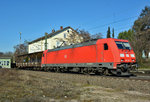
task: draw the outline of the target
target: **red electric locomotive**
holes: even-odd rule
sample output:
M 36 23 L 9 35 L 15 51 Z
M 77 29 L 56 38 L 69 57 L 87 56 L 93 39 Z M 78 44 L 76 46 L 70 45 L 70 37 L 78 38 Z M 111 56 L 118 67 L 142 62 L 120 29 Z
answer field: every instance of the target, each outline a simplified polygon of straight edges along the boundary
M 116 39 L 110 38 L 106 38 L 108 39 L 100 39 L 79 44 L 71 45 L 58 48 L 55 49 L 45 50 L 43 53 L 41 65 L 41 67 L 47 69 L 55 71 L 59 71 L 63 72 L 68 71 L 74 71 L 82 73 L 93 73 L 104 74 L 109 75 L 107 74 L 125 75 L 129 75 L 130 70 L 135 70 L 137 67 L 136 61 L 135 54 L 133 50 L 128 41 L 129 40 Z

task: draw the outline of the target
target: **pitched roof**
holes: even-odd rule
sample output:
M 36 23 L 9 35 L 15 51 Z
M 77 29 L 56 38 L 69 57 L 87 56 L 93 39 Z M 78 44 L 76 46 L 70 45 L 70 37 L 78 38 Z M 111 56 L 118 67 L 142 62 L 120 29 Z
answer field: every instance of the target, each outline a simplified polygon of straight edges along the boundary
M 75 30 L 69 26 L 63 29 L 58 30 L 47 35 L 47 38 L 52 37 L 58 34 L 63 31 L 68 30 L 66 29 L 70 29 Z M 27 44 L 31 44 L 38 41 L 45 39 L 45 36 L 41 37 L 30 42 Z
M 0 57 L 0 59 L 11 59 L 11 57 Z

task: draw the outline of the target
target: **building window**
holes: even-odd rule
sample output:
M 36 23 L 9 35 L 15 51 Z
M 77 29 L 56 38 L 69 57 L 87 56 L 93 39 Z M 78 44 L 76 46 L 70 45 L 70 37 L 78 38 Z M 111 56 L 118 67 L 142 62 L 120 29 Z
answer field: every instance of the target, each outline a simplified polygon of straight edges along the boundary
M 69 33 L 69 30 L 66 31 Z
M 64 33 L 64 38 L 66 38 L 66 33 Z
M 65 47 L 67 44 L 65 40 L 64 43 Z
M 58 47 L 60 44 L 60 42 L 58 40 L 56 46 Z
M 9 61 L 7 61 L 7 66 L 9 66 Z
M 104 50 L 108 50 L 108 46 L 106 42 L 104 45 Z
M 4 65 L 6 65 L 6 61 L 4 61 Z

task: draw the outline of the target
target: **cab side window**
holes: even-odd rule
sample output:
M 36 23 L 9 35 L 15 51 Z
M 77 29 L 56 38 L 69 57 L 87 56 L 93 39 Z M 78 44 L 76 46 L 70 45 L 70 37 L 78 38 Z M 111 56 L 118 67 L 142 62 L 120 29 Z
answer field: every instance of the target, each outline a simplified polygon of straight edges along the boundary
M 106 42 L 104 45 L 104 50 L 108 50 L 108 46 Z
M 44 53 L 43 56 L 44 58 Z

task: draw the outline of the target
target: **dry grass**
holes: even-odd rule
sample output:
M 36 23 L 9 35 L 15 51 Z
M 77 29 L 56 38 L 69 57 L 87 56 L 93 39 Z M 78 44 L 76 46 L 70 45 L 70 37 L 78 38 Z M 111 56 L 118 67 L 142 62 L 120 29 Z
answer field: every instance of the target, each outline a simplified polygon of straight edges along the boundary
M 3 78 L 13 80 L 18 80 L 19 79 L 18 75 L 19 76 L 18 70 L 6 69 L 0 69 L 0 74 L 1 78 Z
M 40 77 L 33 74 L 33 75 L 28 73 L 24 71 L 13 70 L 5 69 L 1 69 L 0 72 L 0 77 L 2 78 L 0 81 L 0 101 L 5 101 L 7 100 L 12 101 L 27 102 L 31 101 L 29 102 L 37 102 L 37 101 L 41 102 L 45 101 L 46 102 L 50 100 L 51 99 L 58 99 L 65 100 L 74 99 L 78 98 L 78 95 L 80 95 L 79 91 L 75 90 L 76 86 L 69 83 L 64 82 L 60 81 L 57 81 Z
M 96 77 L 86 76 L 82 75 L 80 76 L 69 74 L 52 73 L 46 72 L 22 71 L 18 70 L 0 69 L 0 78 L 1 76 L 0 85 L 0 102 L 13 102 L 11 101 L 18 102 L 70 102 L 121 102 L 125 102 L 129 101 L 136 102 L 149 102 L 150 98 L 150 94 L 141 91 L 138 92 L 138 88 L 141 87 L 141 83 L 136 82 L 134 83 L 128 84 L 131 82 L 125 82 L 123 83 L 120 79 L 120 84 L 119 81 L 113 80 L 108 79 L 108 80 L 102 78 Z M 139 89 L 145 89 L 146 91 L 149 87 L 148 84 L 144 84 L 143 88 Z M 136 83 L 137 85 L 134 84 Z M 134 88 L 132 87 L 135 86 Z

